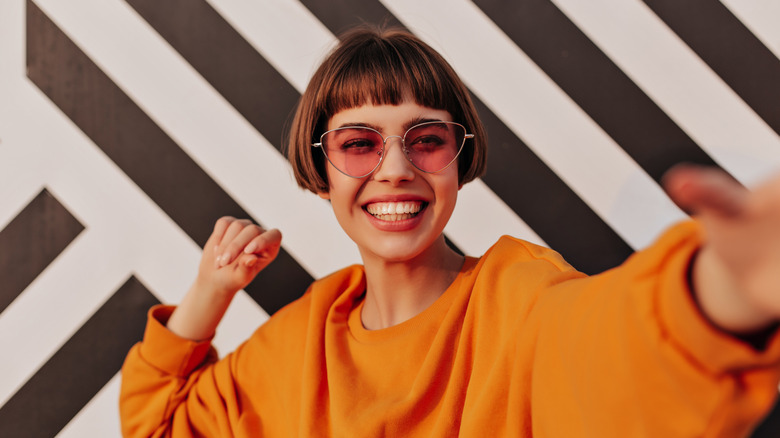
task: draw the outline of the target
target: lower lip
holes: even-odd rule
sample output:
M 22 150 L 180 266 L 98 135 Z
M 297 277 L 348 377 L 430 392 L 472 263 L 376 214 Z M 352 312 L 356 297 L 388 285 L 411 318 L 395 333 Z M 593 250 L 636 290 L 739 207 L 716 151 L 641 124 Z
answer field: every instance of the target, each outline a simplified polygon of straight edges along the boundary
M 395 232 L 408 231 L 418 226 L 422 220 L 422 216 L 428 208 L 427 204 L 418 214 L 411 218 L 402 220 L 392 221 L 388 221 L 382 220 L 372 215 L 364 209 L 363 210 L 372 225 L 382 231 L 390 231 Z

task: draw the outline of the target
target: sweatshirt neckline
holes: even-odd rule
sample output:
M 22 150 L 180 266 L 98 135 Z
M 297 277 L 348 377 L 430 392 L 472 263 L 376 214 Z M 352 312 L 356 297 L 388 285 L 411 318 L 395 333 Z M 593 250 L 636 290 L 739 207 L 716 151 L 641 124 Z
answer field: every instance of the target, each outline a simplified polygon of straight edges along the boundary
M 364 296 L 351 310 L 347 321 L 350 334 L 358 341 L 364 343 L 373 343 L 396 338 L 406 333 L 414 333 L 433 325 L 438 326 L 449 308 L 461 285 L 464 277 L 477 263 L 477 258 L 466 256 L 463 265 L 455 278 L 440 297 L 420 313 L 405 321 L 387 328 L 374 330 L 367 329 L 362 325 L 361 314 L 365 300 Z

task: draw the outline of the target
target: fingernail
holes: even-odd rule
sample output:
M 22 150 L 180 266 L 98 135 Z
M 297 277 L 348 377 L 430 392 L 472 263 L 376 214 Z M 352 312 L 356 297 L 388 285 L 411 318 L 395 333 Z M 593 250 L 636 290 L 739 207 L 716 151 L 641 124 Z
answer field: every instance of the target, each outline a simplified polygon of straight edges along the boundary
M 244 253 L 249 254 L 253 253 L 257 248 L 257 244 L 255 242 L 251 242 L 245 247 L 244 252 Z

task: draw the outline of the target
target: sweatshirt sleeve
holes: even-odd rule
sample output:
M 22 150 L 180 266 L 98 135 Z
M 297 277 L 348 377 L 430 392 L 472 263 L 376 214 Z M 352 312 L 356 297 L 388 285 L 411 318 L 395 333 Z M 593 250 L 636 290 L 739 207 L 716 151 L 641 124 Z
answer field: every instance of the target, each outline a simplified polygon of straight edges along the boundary
M 227 407 L 223 402 L 216 406 L 209 406 L 224 397 L 203 396 L 212 393 L 219 393 L 221 386 L 230 387 L 231 374 L 228 363 L 217 365 L 217 355 L 209 340 L 196 342 L 181 338 L 169 331 L 165 325 L 175 307 L 159 305 L 150 309 L 143 341 L 135 345 L 129 352 L 122 369 L 122 379 L 120 397 L 120 413 L 123 436 L 128 437 L 192 436 L 199 433 L 209 436 L 221 436 L 219 429 L 227 414 Z
M 713 326 L 697 307 L 688 279 L 690 265 L 702 242 L 700 226 L 691 220 L 672 228 L 650 247 L 633 255 L 620 267 L 592 277 L 563 282 L 539 296 L 535 317 L 539 328 L 534 358 L 534 386 L 541 389 L 535 393 L 533 403 L 538 424 L 547 424 L 555 437 L 556 419 L 567 415 L 579 430 L 623 431 L 626 436 L 685 436 L 730 437 L 746 436 L 769 410 L 777 396 L 780 376 L 780 337 L 776 332 L 761 351 Z

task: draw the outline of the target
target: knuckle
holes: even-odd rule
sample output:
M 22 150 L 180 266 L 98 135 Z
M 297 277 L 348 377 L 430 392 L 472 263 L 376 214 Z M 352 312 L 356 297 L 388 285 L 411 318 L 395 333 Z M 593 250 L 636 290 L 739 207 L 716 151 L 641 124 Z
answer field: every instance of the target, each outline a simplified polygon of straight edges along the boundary
M 223 216 L 218 219 L 215 224 L 215 228 L 223 227 L 227 227 L 229 224 L 235 220 L 233 217 L 229 216 Z
M 238 219 L 234 221 L 233 225 L 234 225 L 238 228 L 239 228 L 243 229 L 252 224 L 252 222 L 246 219 Z
M 236 221 L 231 222 L 228 228 L 228 230 L 232 231 L 236 231 L 240 230 L 244 228 L 244 225 L 238 220 L 234 220 Z
M 241 232 L 245 239 L 250 240 L 255 239 L 262 234 L 262 229 L 256 225 L 252 224 L 248 224 Z

